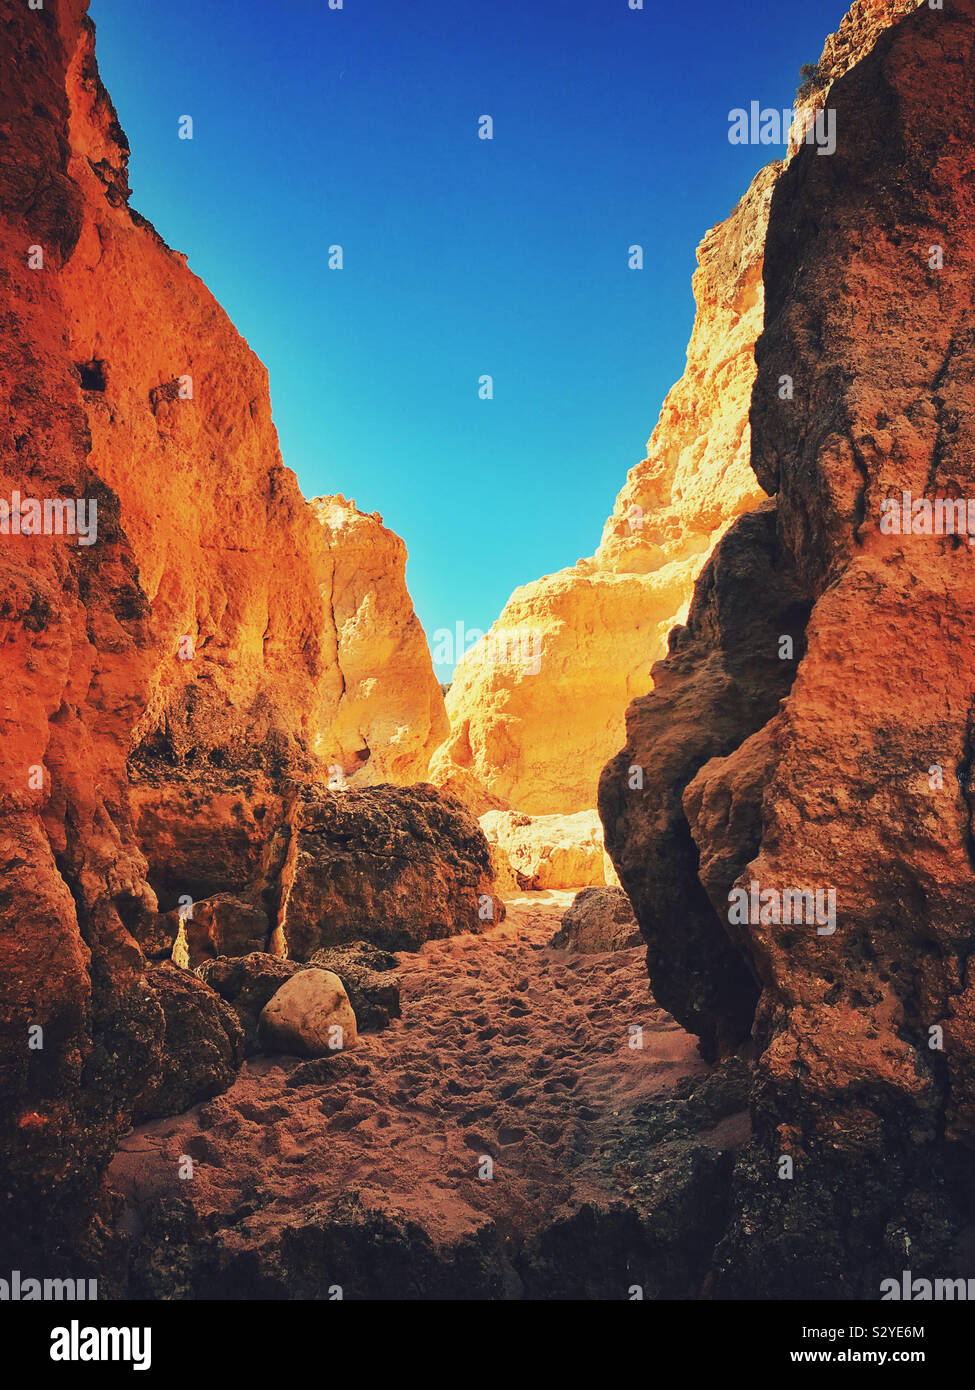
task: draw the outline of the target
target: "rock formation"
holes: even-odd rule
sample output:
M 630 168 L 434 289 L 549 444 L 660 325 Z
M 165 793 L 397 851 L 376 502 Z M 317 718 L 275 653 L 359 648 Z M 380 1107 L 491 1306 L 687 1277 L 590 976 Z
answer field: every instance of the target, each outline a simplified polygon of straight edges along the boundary
M 540 891 L 617 883 L 615 871 L 604 847 L 602 825 L 595 810 L 571 815 L 530 816 L 514 811 L 488 811 L 479 818 L 479 823 L 500 865 L 505 880 L 523 891 Z
M 355 1013 L 359 1031 L 383 1028 L 401 1013 L 400 988 L 394 971 L 398 963 L 396 955 L 362 940 L 317 950 L 309 961 L 309 966 L 333 971 L 341 979 Z
M 351 773 L 369 752 L 369 777 L 412 779 L 445 727 L 441 696 L 405 590 L 402 543 L 338 498 L 310 507 L 280 459 L 264 369 L 207 290 L 128 202 L 128 145 L 98 74 L 86 0 L 62 0 L 39 9 L 2 0 L 0 190 L 0 274 L 5 312 L 0 338 L 0 512 L 0 631 L 5 653 L 0 760 L 0 866 L 6 895 L 0 911 L 0 1082 L 6 1102 L 0 1122 L 0 1227 L 11 1252 L 54 1251 L 81 1238 L 118 1136 L 137 1114 L 190 1103 L 240 1060 L 218 994 L 170 966 L 146 972 L 144 953 L 165 954 L 168 912 L 208 899 L 185 943 L 187 961 L 228 949 L 251 951 L 276 926 L 296 788 L 323 786 L 333 764 Z M 364 670 L 370 663 L 384 690 L 381 716 Z M 471 842 L 487 862 L 484 840 L 472 824 Z
M 383 525 L 341 498 L 303 500 L 271 425 L 266 372 L 184 261 L 128 206 L 127 145 L 95 65 L 85 0 L 40 9 L 0 0 L 0 1265 L 106 1271 L 113 1292 L 165 1296 L 326 1296 L 336 1255 L 352 1295 L 620 1297 L 631 1276 L 651 1297 L 875 1296 L 908 1260 L 916 1272 L 969 1274 L 956 1247 L 973 1217 L 975 591 L 966 536 L 944 533 L 975 487 L 975 1 L 859 0 L 827 47 L 806 100 L 837 111 L 838 149 L 827 159 L 797 142 L 786 165 L 763 170 L 731 217 L 703 241 L 685 378 L 673 390 L 591 559 L 518 592 L 451 687 L 446 728 L 431 664 L 405 588 L 405 550 Z M 553 924 L 537 907 L 481 939 L 502 920 L 493 882 L 510 832 L 510 881 L 605 871 L 592 815 L 596 768 L 624 736 L 626 747 L 604 770 L 599 805 L 615 864 L 649 946 L 592 959 L 547 950 Z M 39 532 L 34 515 L 54 499 L 79 499 L 90 531 Z M 620 940 L 583 895 L 564 923 L 570 940 Z M 180 1192 L 170 1148 L 214 1159 Z M 241 1068 L 263 1045 L 307 1053 L 311 1060 Z M 484 1184 L 477 1169 L 486 1154 L 503 1163 L 504 1181 Z M 371 785 L 414 780 L 429 763 L 439 787 Z
M 180 1112 L 227 1089 L 234 1079 L 244 1054 L 243 1030 L 234 1011 L 200 979 L 167 961 L 147 969 L 147 980 L 162 1008 L 165 1026 L 160 1049 L 160 1064 L 146 1089 L 135 1101 L 131 1117 L 136 1123 Z
M 652 688 L 651 667 L 665 653 L 669 631 L 685 620 L 695 581 L 714 545 L 732 520 L 762 499 L 763 491 L 750 464 L 749 408 L 755 375 L 754 348 L 763 324 L 763 251 L 771 195 L 784 165 L 776 161 L 760 171 L 731 215 L 711 230 L 700 244 L 693 284 L 696 312 L 684 374 L 667 396 L 643 461 L 631 469 L 593 556 L 516 590 L 486 637 L 460 660 L 446 701 L 451 733 L 431 763 L 430 778 L 468 800 L 478 815 L 489 809 L 513 809 L 533 814 L 570 813 L 594 807 L 600 769 L 623 743 L 625 706 Z M 791 156 L 805 111 L 821 107 L 830 85 L 872 46 L 878 34 L 922 0 L 857 0 L 836 33 L 827 40 L 814 82 L 798 103 Z
M 231 1006 L 243 1031 L 243 1042 L 245 1057 L 260 1052 L 259 1020 L 264 1007 L 277 992 L 301 967 L 299 963 L 262 952 L 252 952 L 242 956 L 233 957 L 221 956 L 207 960 L 197 967 L 196 974 Z
M 339 496 L 314 499 L 312 505 L 320 524 L 330 567 L 329 609 L 337 637 L 337 658 L 342 677 L 342 689 L 336 710 L 317 750 L 358 786 L 385 783 L 404 785 L 424 780 L 430 758 L 449 730 L 441 687 L 436 678 L 425 635 L 415 613 L 406 588 L 406 548 L 402 539 L 383 526 L 379 513 L 367 515 Z
M 281 871 L 279 916 L 271 941 L 272 953 L 306 961 L 319 949 L 359 940 L 391 949 L 417 949 L 423 942 L 463 931 L 477 931 L 503 919 L 505 906 L 493 895 L 491 862 L 487 841 L 461 802 L 427 784 L 409 788 L 367 788 L 338 793 L 313 788 L 297 802 L 292 815 L 287 856 Z
M 562 918 L 560 929 L 553 937 L 550 944 L 553 949 L 590 953 L 632 949 L 643 944 L 643 938 L 628 898 L 621 888 L 613 886 L 586 888 L 576 895 L 571 905 Z
M 968 537 L 945 532 L 950 499 L 975 497 L 971 388 L 975 331 L 975 109 L 975 2 L 960 0 L 942 12 L 924 7 L 902 19 L 828 89 L 839 138 L 832 158 L 802 147 L 775 187 L 765 252 L 766 314 L 751 412 L 752 460 L 759 482 L 775 499 L 736 522 L 699 578 L 687 625 L 675 631 L 651 693 L 629 708 L 626 747 L 604 772 L 599 797 L 609 848 L 650 945 L 651 974 L 662 1002 L 718 1052 L 751 1035 L 759 1055 L 751 1103 L 757 1141 L 736 1166 L 731 1225 L 717 1253 L 715 1293 L 727 1297 L 879 1297 L 880 1281 L 909 1265 L 917 1275 L 970 1274 L 955 1243 L 970 1214 L 973 1050 L 971 776 L 975 594 Z M 859 5 L 852 17 L 875 21 L 882 7 Z M 794 400 L 778 391 L 784 374 L 795 381 Z M 794 1164 L 794 1180 L 782 1181 L 782 1158 Z

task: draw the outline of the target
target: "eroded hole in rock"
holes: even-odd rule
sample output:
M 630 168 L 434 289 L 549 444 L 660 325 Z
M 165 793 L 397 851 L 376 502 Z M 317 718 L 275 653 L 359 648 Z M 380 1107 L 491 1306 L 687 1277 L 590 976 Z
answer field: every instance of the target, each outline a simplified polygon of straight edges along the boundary
M 105 361 L 93 357 L 90 361 L 76 364 L 76 368 L 82 389 L 86 391 L 101 392 L 106 391 Z

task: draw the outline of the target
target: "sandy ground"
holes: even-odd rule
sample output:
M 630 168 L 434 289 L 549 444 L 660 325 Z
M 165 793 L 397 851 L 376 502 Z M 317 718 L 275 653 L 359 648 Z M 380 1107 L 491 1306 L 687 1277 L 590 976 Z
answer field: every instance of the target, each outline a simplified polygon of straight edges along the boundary
M 525 1233 L 572 1198 L 583 1197 L 597 1158 L 632 1107 L 682 1076 L 706 1071 L 689 1036 L 651 998 L 642 949 L 596 955 L 568 954 L 546 948 L 574 894 L 566 891 L 510 898 L 506 922 L 484 933 L 429 943 L 419 953 L 399 955 L 403 1017 L 381 1032 L 362 1035 L 356 1048 L 325 1061 L 320 1081 L 288 1087 L 297 1059 L 259 1057 L 247 1062 L 231 1091 L 178 1117 L 153 1122 L 127 1135 L 111 1169 L 113 1185 L 127 1198 L 122 1227 L 137 1236 L 143 1203 L 159 1194 L 179 1192 L 206 1213 L 234 1213 L 231 1240 L 254 1241 L 259 1233 L 239 1217 L 249 1190 L 260 1189 L 260 1239 L 299 1219 L 301 1211 L 353 1187 L 368 1204 L 418 1220 L 436 1241 L 456 1239 L 491 1218 L 502 1231 Z M 178 1177 L 184 1155 L 194 1159 L 192 1182 Z M 630 1047 L 630 1025 L 643 1028 L 643 1049 Z M 627 1174 L 619 1173 L 619 1193 L 627 1191 Z

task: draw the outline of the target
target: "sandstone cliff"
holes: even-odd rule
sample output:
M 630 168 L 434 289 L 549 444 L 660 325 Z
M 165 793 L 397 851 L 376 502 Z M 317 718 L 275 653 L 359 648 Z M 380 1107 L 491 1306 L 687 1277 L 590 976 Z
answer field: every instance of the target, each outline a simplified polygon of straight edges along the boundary
M 86 0 L 64 0 L 37 10 L 3 0 L 0 171 L 3 319 L 0 335 L 0 488 L 7 524 L 0 539 L 0 630 L 5 652 L 0 749 L 0 974 L 0 1080 L 6 1103 L 0 1125 L 4 1245 L 54 1249 L 87 1223 L 103 1170 L 136 1105 L 186 1104 L 232 1077 L 236 1049 L 209 988 L 174 986 L 171 969 L 146 971 L 143 951 L 165 954 L 172 936 L 157 909 L 230 894 L 200 916 L 204 936 L 248 950 L 277 924 L 292 819 L 302 788 L 320 796 L 332 763 L 350 771 L 368 748 L 371 777 L 412 780 L 445 728 L 441 696 L 405 588 L 403 543 L 338 498 L 309 506 L 279 454 L 264 368 L 201 282 L 128 203 L 127 142 L 97 72 Z M 443 900 L 459 906 L 456 924 L 440 913 L 438 930 L 460 929 L 477 913 L 479 872 L 466 863 L 442 869 L 432 848 Z M 79 498 L 95 525 L 90 535 L 31 533 L 32 502 Z M 461 808 L 427 807 L 443 828 L 455 812 L 486 865 L 487 845 Z M 395 827 L 415 813 L 409 798 L 388 813 Z M 364 670 L 369 664 L 384 690 L 382 715 Z M 470 892 L 453 899 L 456 875 L 472 879 Z M 371 827 L 361 818 L 350 830 L 368 842 Z
M 699 265 L 693 283 L 697 314 L 684 375 L 667 397 L 643 462 L 631 471 L 593 557 L 516 590 L 488 634 L 459 663 L 446 701 L 451 734 L 431 763 L 430 779 L 466 797 L 478 812 L 506 807 L 533 814 L 573 813 L 594 807 L 599 769 L 621 742 L 626 704 L 651 688 L 650 665 L 664 652 L 668 630 L 685 615 L 693 583 L 709 551 L 727 523 L 763 495 L 748 464 L 747 412 L 754 372 L 753 349 L 762 320 L 761 268 L 765 223 L 777 166 L 762 171 L 731 216 L 707 235 L 698 250 Z
M 880 36 L 874 49 L 831 86 L 840 142 L 832 158 L 801 148 L 774 190 L 765 257 L 766 312 L 751 412 L 753 467 L 772 500 L 739 520 L 721 543 L 699 579 L 687 624 L 675 630 L 652 692 L 627 712 L 627 745 L 603 773 L 599 800 L 609 848 L 650 946 L 651 975 L 662 1000 L 715 1050 L 727 1050 L 751 1035 L 760 1056 L 752 1101 L 757 1143 L 737 1164 L 732 1225 L 718 1252 L 716 1291 L 723 1296 L 877 1296 L 881 1279 L 905 1267 L 937 1274 L 960 1269 L 955 1237 L 970 1217 L 973 1049 L 971 783 L 975 587 L 967 538 L 923 529 L 885 533 L 885 499 L 975 497 L 971 396 L 975 268 L 975 208 L 973 201 L 975 2 L 960 0 L 947 12 L 922 8 Z M 823 910 L 784 911 L 784 891 L 822 892 Z M 788 372 L 797 384 L 794 400 L 782 400 L 777 383 Z M 794 1180 L 782 1181 L 782 1158 L 794 1163 Z
M 447 700 L 451 734 L 431 763 L 430 779 L 463 795 L 477 812 L 510 807 L 531 814 L 576 812 L 594 806 L 600 769 L 623 741 L 626 704 L 652 689 L 651 665 L 665 654 L 669 630 L 685 620 L 694 584 L 706 559 L 730 522 L 765 496 L 750 464 L 749 408 L 755 373 L 754 348 L 763 324 L 763 253 L 770 198 L 784 165 L 774 162 L 760 172 L 732 214 L 708 233 L 698 249 L 698 268 L 693 279 L 696 313 L 684 374 L 667 396 L 643 461 L 630 471 L 593 557 L 516 590 L 486 637 L 459 664 Z M 836 33 L 827 40 L 814 82 L 797 107 L 800 112 L 822 106 L 829 88 L 896 18 L 917 7 L 919 0 L 857 0 Z
M 364 514 L 352 503 L 340 496 L 314 499 L 311 504 L 321 526 L 329 567 L 328 605 L 337 638 L 337 660 L 342 679 L 341 694 L 332 720 L 320 733 L 316 751 L 358 785 L 374 785 L 385 782 L 403 785 L 425 779 L 430 758 L 449 729 L 442 690 L 435 674 L 425 634 L 415 614 L 406 586 L 406 547 L 401 538 L 384 526 L 378 513 Z

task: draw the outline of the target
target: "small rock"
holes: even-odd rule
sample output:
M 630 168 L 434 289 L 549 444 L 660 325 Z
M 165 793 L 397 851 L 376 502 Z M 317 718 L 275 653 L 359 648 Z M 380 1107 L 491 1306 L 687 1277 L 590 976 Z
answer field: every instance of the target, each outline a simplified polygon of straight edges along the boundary
M 277 991 L 261 1012 L 259 1023 L 259 1035 L 266 1050 L 310 1057 L 321 1057 L 354 1046 L 357 1040 L 356 1017 L 341 979 L 330 970 L 310 969 L 298 972 Z
M 550 948 L 586 953 L 627 950 L 643 945 L 644 941 L 635 918 L 629 899 L 622 889 L 614 887 L 589 887 L 578 893 L 563 917 L 561 927 L 550 942 Z

